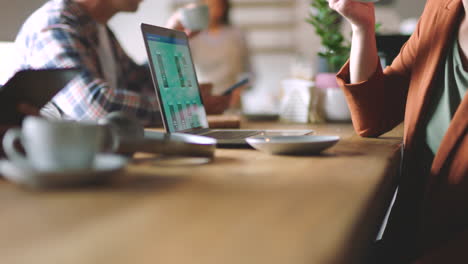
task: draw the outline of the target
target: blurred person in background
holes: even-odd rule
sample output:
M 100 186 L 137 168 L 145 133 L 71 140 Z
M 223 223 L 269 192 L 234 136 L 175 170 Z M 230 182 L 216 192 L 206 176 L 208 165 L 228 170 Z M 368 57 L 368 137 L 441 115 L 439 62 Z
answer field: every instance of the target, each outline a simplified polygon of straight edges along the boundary
M 19 64 L 15 70 L 45 68 L 60 68 L 77 67 L 81 69 L 81 73 L 53 98 L 52 102 L 40 111 L 49 117 L 79 120 L 96 120 L 104 117 L 113 111 L 122 111 L 137 117 L 146 126 L 157 126 L 162 124 L 158 105 L 148 65 L 138 65 L 128 56 L 107 24 L 114 15 L 121 12 L 136 12 L 142 0 L 49 0 L 26 20 L 17 36 L 15 43 L 19 52 Z M 166 27 L 185 31 L 190 37 L 196 33 L 183 28 L 180 22 L 180 13 L 176 12 L 167 22 Z M 214 104 L 220 103 L 215 100 Z
M 417 264 L 468 263 L 468 97 L 466 92 L 468 88 L 468 0 L 428 0 L 414 32 L 391 65 L 382 70 L 377 53 L 375 34 L 375 15 L 374 4 L 350 0 L 329 0 L 329 6 L 346 18 L 352 27 L 352 44 L 349 62 L 338 73 L 338 82 L 346 94 L 356 132 L 364 137 L 378 137 L 404 121 L 404 152 L 401 176 L 398 183 L 398 192 L 382 239 L 376 243 L 370 259 L 371 263 L 413 263 Z
M 230 23 L 229 15 L 230 11 L 230 4 L 228 0 L 203 0 L 209 7 L 210 17 L 210 21 L 208 30 L 201 32 L 196 36 L 190 40 L 190 46 L 194 59 L 198 79 L 200 83 L 209 83 L 213 84 L 212 91 L 212 95 L 220 95 L 232 85 L 243 78 L 248 77 L 251 83 L 253 77 L 249 53 L 245 37 L 241 30 Z M 230 105 L 232 109 L 238 109 L 240 106 L 240 99 L 242 91 L 250 85 L 248 84 L 236 90 L 232 93 Z

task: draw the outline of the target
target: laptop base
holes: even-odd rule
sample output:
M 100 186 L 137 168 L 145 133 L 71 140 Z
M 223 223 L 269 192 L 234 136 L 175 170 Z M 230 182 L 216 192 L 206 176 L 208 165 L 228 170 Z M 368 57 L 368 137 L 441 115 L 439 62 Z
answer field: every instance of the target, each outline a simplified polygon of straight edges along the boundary
M 245 139 L 249 137 L 258 136 L 281 136 L 308 135 L 316 133 L 312 130 L 262 130 L 240 129 L 207 129 L 202 132 L 198 131 L 194 131 L 186 132 L 185 133 L 198 135 L 203 136 L 211 137 L 210 134 L 214 136 L 217 141 L 216 147 L 221 148 L 252 148 Z M 231 136 L 233 135 L 240 135 L 236 138 Z

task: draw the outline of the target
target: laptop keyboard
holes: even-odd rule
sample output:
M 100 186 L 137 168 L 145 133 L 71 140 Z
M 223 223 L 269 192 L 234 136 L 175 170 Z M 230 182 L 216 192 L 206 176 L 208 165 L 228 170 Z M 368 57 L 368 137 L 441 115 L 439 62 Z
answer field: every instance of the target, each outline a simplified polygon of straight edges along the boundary
M 212 131 L 214 132 L 210 132 L 201 135 L 217 139 L 243 139 L 254 135 L 259 134 L 259 131 Z

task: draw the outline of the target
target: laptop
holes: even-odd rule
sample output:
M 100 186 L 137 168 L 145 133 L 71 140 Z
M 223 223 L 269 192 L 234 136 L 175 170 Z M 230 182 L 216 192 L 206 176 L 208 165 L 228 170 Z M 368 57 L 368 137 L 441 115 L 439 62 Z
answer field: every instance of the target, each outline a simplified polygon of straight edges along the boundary
M 233 129 L 210 129 L 208 125 L 207 116 L 201 95 L 195 70 L 192 59 L 187 36 L 184 32 L 169 29 L 146 24 L 141 24 L 141 28 L 147 52 L 152 78 L 161 110 L 162 119 L 166 132 L 171 133 L 186 133 L 216 138 L 218 147 L 249 147 L 248 143 L 244 140 L 248 137 L 258 135 L 304 135 L 312 133 L 312 130 L 267 130 Z

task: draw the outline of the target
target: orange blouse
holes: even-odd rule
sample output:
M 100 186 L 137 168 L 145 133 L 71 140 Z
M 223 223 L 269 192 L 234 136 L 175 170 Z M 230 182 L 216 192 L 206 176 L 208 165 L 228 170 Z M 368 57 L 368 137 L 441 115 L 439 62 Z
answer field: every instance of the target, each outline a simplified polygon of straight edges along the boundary
M 418 137 L 421 133 L 423 117 L 434 89 L 436 73 L 443 64 L 445 51 L 451 43 L 451 36 L 457 33 L 459 18 L 464 10 L 462 0 L 428 0 L 416 30 L 390 66 L 382 70 L 379 63 L 375 73 L 366 81 L 355 84 L 349 84 L 349 64 L 345 65 L 337 75 L 337 81 L 345 92 L 352 115 L 353 124 L 357 133 L 367 137 L 376 137 L 388 131 L 403 121 L 404 125 L 404 165 L 399 185 L 398 196 L 391 213 L 383 239 L 383 245 L 388 251 L 389 260 L 395 263 L 403 263 L 413 261 L 417 263 L 468 263 L 468 139 L 467 135 L 468 125 L 468 94 L 464 96 L 455 114 L 436 154 L 432 165 L 430 175 L 420 175 L 416 152 L 421 147 Z

